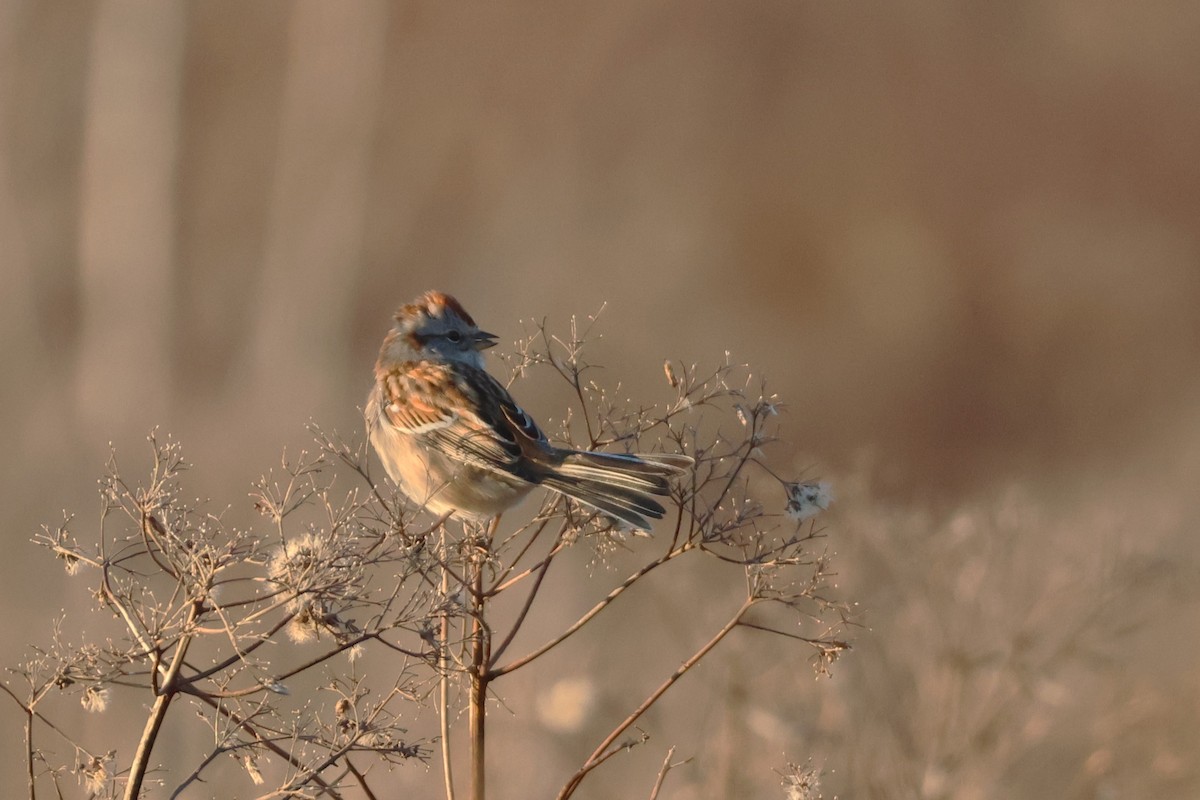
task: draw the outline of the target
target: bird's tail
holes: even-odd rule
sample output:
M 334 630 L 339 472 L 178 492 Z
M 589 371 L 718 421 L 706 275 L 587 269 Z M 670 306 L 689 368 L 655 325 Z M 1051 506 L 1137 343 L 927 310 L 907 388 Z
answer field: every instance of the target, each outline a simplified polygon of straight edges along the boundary
M 653 497 L 670 495 L 670 479 L 686 473 L 693 466 L 694 460 L 688 456 L 667 454 L 617 454 L 573 451 L 565 454 L 561 463 L 542 479 L 542 484 L 640 530 L 650 530 L 649 519 L 661 519 L 665 513 L 664 506 Z

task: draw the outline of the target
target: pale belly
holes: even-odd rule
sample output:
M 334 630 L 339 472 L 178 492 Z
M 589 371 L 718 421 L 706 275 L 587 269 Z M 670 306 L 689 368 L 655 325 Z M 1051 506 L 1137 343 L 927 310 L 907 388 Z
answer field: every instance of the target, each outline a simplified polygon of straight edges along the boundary
M 438 452 L 421 446 L 414 438 L 399 432 L 375 418 L 369 422 L 371 441 L 388 474 L 400 487 L 410 500 L 437 515 L 449 512 L 458 517 L 481 520 L 496 516 L 509 508 L 529 493 L 534 484 L 500 473 L 455 462 Z

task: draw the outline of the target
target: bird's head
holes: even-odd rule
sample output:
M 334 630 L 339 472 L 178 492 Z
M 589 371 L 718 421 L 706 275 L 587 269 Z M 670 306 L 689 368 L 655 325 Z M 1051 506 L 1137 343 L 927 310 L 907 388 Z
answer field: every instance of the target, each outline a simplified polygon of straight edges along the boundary
M 419 358 L 465 362 L 477 368 L 483 369 L 482 351 L 495 345 L 497 337 L 479 328 L 472 318 L 454 297 L 438 291 L 429 291 L 411 303 L 400 307 L 396 312 L 393 332 L 396 344 L 405 346 Z

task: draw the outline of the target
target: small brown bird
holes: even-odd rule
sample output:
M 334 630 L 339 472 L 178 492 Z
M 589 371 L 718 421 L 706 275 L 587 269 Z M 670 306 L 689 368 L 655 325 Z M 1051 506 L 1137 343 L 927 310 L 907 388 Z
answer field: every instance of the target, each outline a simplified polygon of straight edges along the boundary
M 501 514 L 539 484 L 568 496 L 637 529 L 649 530 L 649 520 L 663 518 L 666 509 L 653 497 L 669 495 L 669 480 L 686 472 L 694 462 L 689 456 L 666 454 L 618 454 L 578 451 L 552 446 L 534 421 L 518 406 L 506 389 L 484 369 L 482 351 L 496 344 L 496 336 L 479 329 L 457 299 L 433 290 L 395 312 L 395 324 L 384 339 L 375 368 L 375 383 L 368 400 L 366 415 L 370 439 L 389 475 L 411 499 L 435 513 L 482 520 Z

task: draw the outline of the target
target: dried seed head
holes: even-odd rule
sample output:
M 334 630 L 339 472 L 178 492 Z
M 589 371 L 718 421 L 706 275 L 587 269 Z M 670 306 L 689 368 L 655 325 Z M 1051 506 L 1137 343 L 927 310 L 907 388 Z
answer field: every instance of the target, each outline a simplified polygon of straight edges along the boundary
M 798 522 L 814 517 L 823 511 L 828 509 L 834 498 L 831 485 L 826 482 L 800 482 L 784 484 L 788 495 L 788 500 L 786 508 L 787 515 Z
M 786 791 L 785 800 L 821 800 L 822 796 L 820 789 L 820 771 L 810 764 L 800 765 L 789 763 L 786 770 L 781 773 L 783 778 L 782 784 Z
M 267 566 L 268 574 L 271 579 L 286 585 L 294 585 L 329 558 L 328 547 L 325 539 L 309 534 L 288 541 L 270 560 Z
M 262 785 L 264 782 L 264 778 L 257 765 L 256 759 L 252 753 L 247 753 L 242 756 L 241 761 L 244 768 L 255 785 Z
M 94 713 L 103 712 L 107 707 L 109 699 L 109 690 L 99 685 L 89 685 L 85 689 L 81 699 L 81 703 L 84 709 Z
M 298 644 L 308 643 L 317 639 L 320 631 L 320 622 L 311 605 L 306 603 L 299 607 L 286 629 L 288 637 L 294 642 Z
M 68 575 L 73 576 L 77 574 L 80 563 L 80 559 L 72 553 L 66 552 L 60 552 L 57 557 L 63 560 L 65 569 Z
M 96 755 L 79 765 L 86 790 L 94 795 L 102 792 L 109 777 L 106 764 L 107 756 Z

